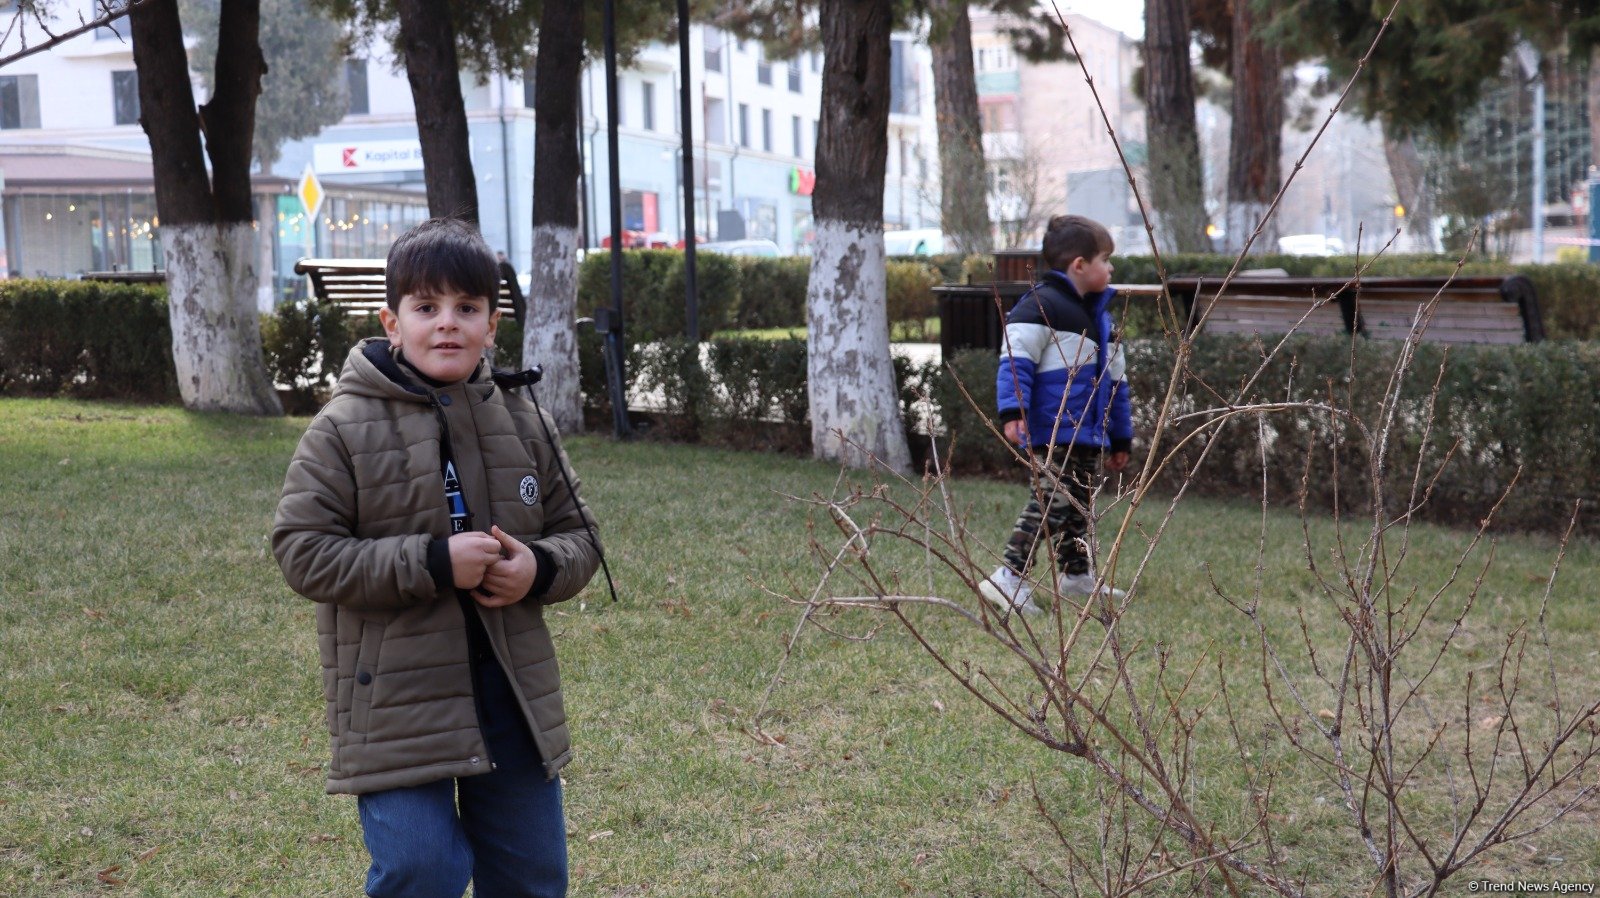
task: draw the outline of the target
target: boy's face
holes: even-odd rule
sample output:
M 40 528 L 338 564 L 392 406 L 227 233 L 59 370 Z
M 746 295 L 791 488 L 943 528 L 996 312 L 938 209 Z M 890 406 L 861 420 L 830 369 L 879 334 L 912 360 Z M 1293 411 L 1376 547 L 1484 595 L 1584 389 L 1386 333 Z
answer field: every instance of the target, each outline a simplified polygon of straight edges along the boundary
M 1081 294 L 1094 293 L 1105 289 L 1111 282 L 1113 267 L 1110 261 L 1111 251 L 1097 254 L 1093 259 L 1082 257 L 1076 258 L 1069 268 L 1068 273 Z
M 486 298 L 465 295 L 449 287 L 436 293 L 404 295 L 398 305 L 398 311 L 380 309 L 380 318 L 391 344 L 401 349 L 407 361 L 423 374 L 441 382 L 454 383 L 465 381 L 476 368 L 485 348 L 492 343 L 500 313 Z

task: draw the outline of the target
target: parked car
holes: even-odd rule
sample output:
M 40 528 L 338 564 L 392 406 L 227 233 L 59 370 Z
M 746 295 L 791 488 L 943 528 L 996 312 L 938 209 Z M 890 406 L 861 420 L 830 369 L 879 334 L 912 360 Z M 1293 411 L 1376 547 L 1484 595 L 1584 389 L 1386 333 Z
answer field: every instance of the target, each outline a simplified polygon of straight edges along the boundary
M 904 256 L 908 255 L 921 256 L 934 255 L 944 252 L 945 237 L 939 229 L 934 228 L 898 230 L 885 231 L 884 235 L 886 254 L 892 256 Z
M 1279 252 L 1290 255 L 1311 256 L 1332 256 L 1346 254 L 1345 246 L 1340 238 L 1317 234 L 1301 234 L 1279 237 L 1278 242 Z
M 697 251 L 739 256 L 777 257 L 780 253 L 778 245 L 774 241 L 766 239 L 745 239 L 731 241 L 713 242 L 698 244 Z

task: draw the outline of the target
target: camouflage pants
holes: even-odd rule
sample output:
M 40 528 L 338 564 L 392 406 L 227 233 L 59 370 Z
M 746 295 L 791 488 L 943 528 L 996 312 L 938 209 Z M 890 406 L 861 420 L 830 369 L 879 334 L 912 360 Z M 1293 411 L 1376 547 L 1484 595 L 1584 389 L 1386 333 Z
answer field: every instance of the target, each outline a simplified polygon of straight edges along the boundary
M 1090 552 L 1088 515 L 1092 509 L 1092 490 L 1098 475 L 1101 450 L 1091 447 L 1058 447 L 1050 455 L 1050 471 L 1030 474 L 1031 497 L 1017 520 L 1003 555 L 1004 565 L 1016 572 L 1025 574 L 1038 543 L 1047 539 L 1054 541 L 1057 570 L 1069 574 L 1087 573 L 1093 565 Z M 1035 457 L 1042 462 L 1046 456 L 1043 449 L 1035 448 Z

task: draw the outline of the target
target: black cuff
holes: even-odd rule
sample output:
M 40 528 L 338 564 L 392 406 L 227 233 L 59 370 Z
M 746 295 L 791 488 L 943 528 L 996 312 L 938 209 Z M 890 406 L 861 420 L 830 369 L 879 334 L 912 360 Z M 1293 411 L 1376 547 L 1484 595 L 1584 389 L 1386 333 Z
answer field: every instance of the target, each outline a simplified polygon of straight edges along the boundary
M 453 568 L 450 558 L 448 539 L 435 538 L 430 541 L 427 551 L 427 567 L 437 588 L 442 590 L 453 588 Z
M 535 579 L 529 590 L 529 595 L 533 597 L 541 597 L 547 592 L 557 573 L 557 567 L 551 554 L 542 547 L 535 545 L 530 547 L 537 561 L 537 566 Z
M 1012 420 L 1020 420 L 1025 417 L 1024 413 L 1019 409 L 1011 409 L 1000 412 L 998 419 L 1002 426 Z
M 1110 442 L 1110 452 L 1114 454 L 1120 452 L 1131 453 L 1132 443 L 1132 438 L 1121 439 L 1117 438 L 1112 438 Z

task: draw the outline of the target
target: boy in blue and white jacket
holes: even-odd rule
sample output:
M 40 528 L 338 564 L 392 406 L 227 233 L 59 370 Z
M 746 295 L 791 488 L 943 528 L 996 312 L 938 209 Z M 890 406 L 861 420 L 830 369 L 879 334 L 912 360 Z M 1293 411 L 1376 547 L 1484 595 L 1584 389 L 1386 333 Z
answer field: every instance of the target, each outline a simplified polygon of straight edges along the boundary
M 1050 219 L 1040 255 L 1049 269 L 1008 314 L 996 379 L 997 403 L 1006 438 L 1048 468 L 1034 472 L 1030 499 L 1017 520 L 1003 556 L 1003 564 L 979 584 L 980 594 L 1003 611 L 1040 612 L 1025 577 L 1036 546 L 1046 535 L 1055 541 L 1058 594 L 1087 596 L 1101 591 L 1120 598 L 1124 592 L 1097 582 L 1089 531 L 1093 489 L 1103 455 L 1106 470 L 1119 473 L 1128 463 L 1133 434 L 1125 358 L 1120 342 L 1112 342 L 1113 322 L 1110 312 L 1113 239 L 1105 227 L 1083 216 L 1063 215 Z

